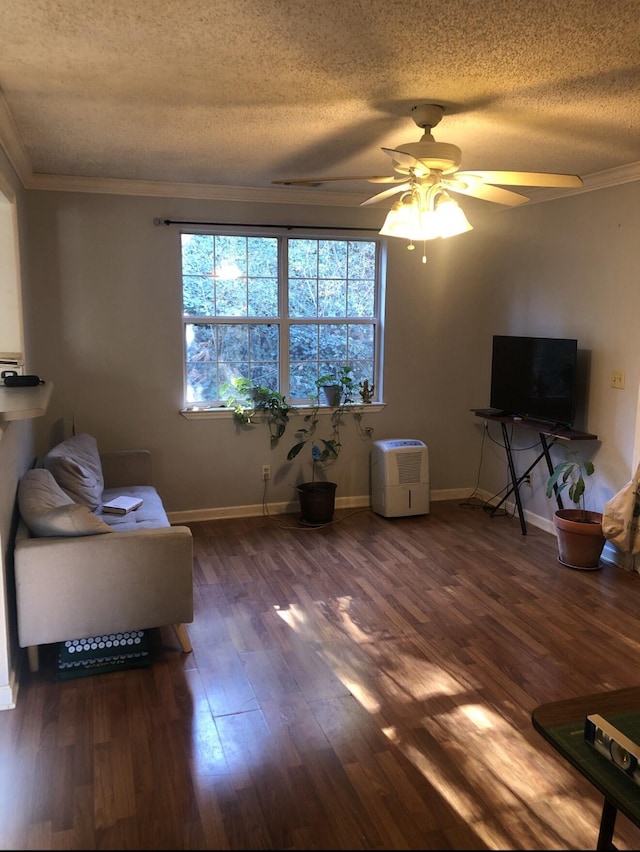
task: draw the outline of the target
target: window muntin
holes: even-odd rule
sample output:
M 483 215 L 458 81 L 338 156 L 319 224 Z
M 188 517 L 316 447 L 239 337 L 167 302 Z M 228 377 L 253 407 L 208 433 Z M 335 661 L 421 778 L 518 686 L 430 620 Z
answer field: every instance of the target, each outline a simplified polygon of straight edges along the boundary
M 280 391 L 293 403 L 304 404 L 314 396 L 316 379 L 348 363 L 356 386 L 367 378 L 370 385 L 380 386 L 376 379 L 379 371 L 381 283 L 381 250 L 379 241 L 357 237 L 313 237 L 269 236 L 199 231 L 182 233 L 181 238 L 186 407 L 217 407 L 225 398 L 224 386 L 238 376 Z
M 337 365 L 348 364 L 352 369 L 351 375 L 356 385 L 367 377 L 371 386 L 374 382 L 375 368 L 375 327 L 373 323 L 331 323 L 322 324 L 306 323 L 290 323 L 290 339 L 289 393 L 292 399 L 307 399 L 313 395 L 315 379 L 319 376 L 331 374 Z

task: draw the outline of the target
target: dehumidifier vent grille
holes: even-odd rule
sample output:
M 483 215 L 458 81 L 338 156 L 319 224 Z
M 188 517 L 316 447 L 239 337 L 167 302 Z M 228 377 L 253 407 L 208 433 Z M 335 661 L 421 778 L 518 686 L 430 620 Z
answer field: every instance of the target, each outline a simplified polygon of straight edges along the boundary
M 398 483 L 404 485 L 416 483 L 420 483 L 421 474 L 422 456 L 422 452 L 416 452 L 406 453 L 401 453 L 395 454 L 397 464 L 398 478 Z

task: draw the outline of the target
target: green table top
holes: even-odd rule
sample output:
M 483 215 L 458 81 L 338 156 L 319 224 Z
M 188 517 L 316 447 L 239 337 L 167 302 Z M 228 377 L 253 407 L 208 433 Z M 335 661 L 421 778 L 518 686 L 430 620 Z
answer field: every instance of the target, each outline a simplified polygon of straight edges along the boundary
M 604 795 L 636 822 L 640 824 L 640 786 L 621 769 L 584 740 L 584 718 L 582 724 L 572 723 L 545 728 L 544 734 L 590 781 L 602 791 Z M 640 743 L 640 710 L 619 714 L 606 714 L 601 712 L 602 717 L 636 743 Z

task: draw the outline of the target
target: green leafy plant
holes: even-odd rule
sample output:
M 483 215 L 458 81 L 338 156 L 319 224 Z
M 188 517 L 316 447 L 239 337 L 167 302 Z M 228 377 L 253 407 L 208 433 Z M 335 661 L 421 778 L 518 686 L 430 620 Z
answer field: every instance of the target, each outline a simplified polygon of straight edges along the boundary
M 321 389 L 325 390 L 328 404 L 337 407 L 354 403 L 354 394 L 355 382 L 351 374 L 353 369 L 347 365 L 344 365 L 339 368 L 335 369 L 333 373 L 321 375 L 316 381 L 316 387 L 318 394 Z M 332 402 L 335 397 L 336 402 Z
M 352 367 L 344 365 L 333 373 L 320 376 L 315 383 L 315 391 L 312 411 L 303 418 L 306 425 L 296 431 L 297 442 L 291 447 L 287 455 L 287 460 L 292 461 L 306 448 L 311 449 L 312 472 L 314 482 L 316 466 L 329 467 L 336 461 L 342 448 L 340 432 L 343 425 L 345 416 L 348 412 L 352 414 L 358 426 L 361 436 L 370 437 L 373 431 L 371 428 L 363 429 L 361 425 L 361 411 L 354 407 L 354 396 L 355 382 L 351 374 Z M 338 405 L 332 408 L 330 419 L 330 432 L 327 438 L 316 437 L 319 422 L 320 402 L 320 394 L 323 387 L 332 384 L 340 385 L 340 397 Z
M 581 459 L 577 453 L 570 453 L 567 458 L 557 463 L 547 482 L 546 494 L 548 498 L 561 494 L 567 488 L 569 498 L 582 512 L 581 521 L 588 522 L 585 505 L 586 478 L 593 475 L 595 468 L 593 462 L 587 459 Z
M 276 446 L 286 430 L 292 408 L 286 401 L 285 397 L 277 391 L 267 386 L 254 384 L 247 378 L 235 378 L 229 383 L 225 383 L 221 390 L 227 396 L 226 405 L 232 409 L 234 420 L 240 425 L 247 426 L 259 421 L 266 421 L 269 427 L 271 449 Z

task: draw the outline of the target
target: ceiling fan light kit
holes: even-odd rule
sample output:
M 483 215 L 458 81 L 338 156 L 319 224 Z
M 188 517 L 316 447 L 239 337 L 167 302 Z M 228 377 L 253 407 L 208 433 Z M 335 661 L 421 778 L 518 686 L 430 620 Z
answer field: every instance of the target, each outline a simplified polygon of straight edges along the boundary
M 436 184 L 426 188 L 418 186 L 403 194 L 390 210 L 380 231 L 381 235 L 403 238 L 413 241 L 424 241 L 440 238 L 446 238 L 472 230 L 472 226 L 468 221 L 463 211 L 451 197 Z
M 582 185 L 581 177 L 575 175 L 534 172 L 473 170 L 469 172 L 458 172 L 462 161 L 462 152 L 455 144 L 435 142 L 430 130 L 440 122 L 445 110 L 441 105 L 427 103 L 414 106 L 411 110 L 413 121 L 425 131 L 419 142 L 406 143 L 393 149 L 382 148 L 383 152 L 391 158 L 394 171 L 402 177 L 387 176 L 339 177 L 278 180 L 272 183 L 288 185 L 296 184 L 317 185 L 326 180 L 366 180 L 371 183 L 392 183 L 391 187 L 365 200 L 362 206 L 382 201 L 398 192 L 403 193 L 390 210 L 379 233 L 384 236 L 398 237 L 410 240 L 409 249 L 414 248 L 413 241 L 448 237 L 463 233 L 472 229 L 464 213 L 447 192 L 452 192 L 510 206 L 516 206 L 529 200 L 525 195 L 501 187 L 508 186 L 520 186 L 574 188 Z

